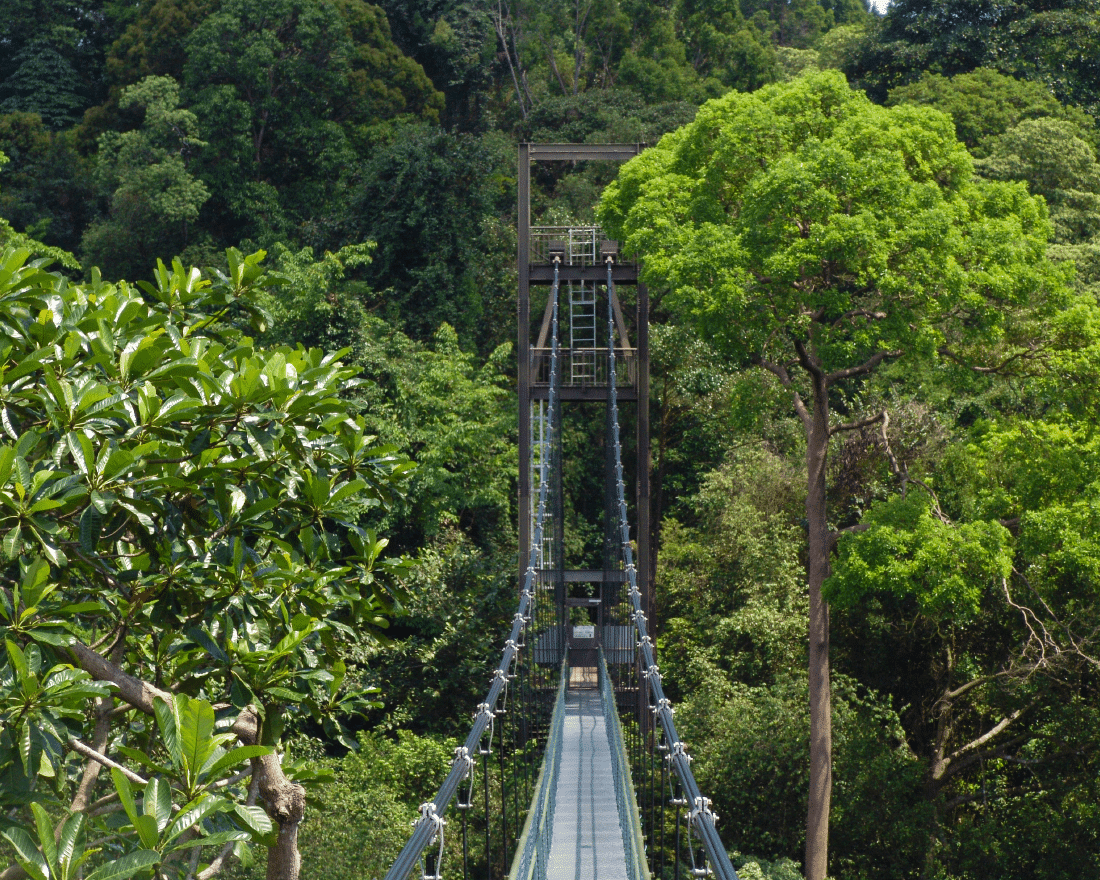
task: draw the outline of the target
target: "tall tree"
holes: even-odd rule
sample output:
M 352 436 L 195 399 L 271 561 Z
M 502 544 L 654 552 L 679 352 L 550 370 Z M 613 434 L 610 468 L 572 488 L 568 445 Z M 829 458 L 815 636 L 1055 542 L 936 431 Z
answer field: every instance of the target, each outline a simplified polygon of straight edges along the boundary
M 1060 119 L 1075 124 L 1092 139 L 1096 138 L 1095 121 L 1078 107 L 1061 104 L 1043 83 L 1011 77 L 989 68 L 979 68 L 973 71 L 948 77 L 927 72 L 919 81 L 890 90 L 888 104 L 911 103 L 928 105 L 951 115 L 955 123 L 958 137 L 977 158 L 988 154 L 988 142 L 1024 120 L 1046 118 Z
M 879 101 L 889 89 L 914 81 L 927 71 L 948 76 L 988 67 L 1007 74 L 1043 82 L 1062 101 L 1080 105 L 1095 113 L 1100 103 L 1100 67 L 1097 62 L 1100 39 L 1100 0 L 1023 0 L 897 0 L 889 5 L 880 26 L 869 30 L 860 50 L 851 57 L 846 72 Z
M 246 236 L 258 241 L 295 240 L 309 227 L 327 228 L 347 191 L 349 169 L 355 166 L 358 153 L 370 144 L 370 126 L 397 117 L 437 119 L 442 100 L 418 64 L 401 54 L 391 40 L 385 17 L 378 8 L 357 0 L 334 2 L 227 0 L 199 24 L 185 40 L 184 93 L 200 121 L 206 146 L 200 157 L 203 179 L 213 194 L 204 216 L 216 239 L 230 244 Z
M 179 106 L 179 85 L 170 77 L 149 77 L 123 90 L 119 103 L 122 110 L 133 108 L 144 116 L 140 127 L 127 132 L 108 131 L 101 137 L 97 174 L 109 200 L 109 216 L 92 224 L 85 232 L 82 244 L 85 261 L 99 266 L 111 277 L 132 276 L 151 261 L 157 248 L 170 245 L 182 252 L 188 242 L 189 230 L 211 192 L 188 169 L 205 143 L 197 138 L 199 125 L 195 114 Z
M 1049 225 L 1043 205 L 1019 185 L 974 183 L 972 162 L 947 116 L 921 107 L 880 108 L 850 88 L 838 73 L 821 73 L 746 95 L 735 92 L 703 106 L 695 121 L 628 163 L 606 193 L 599 212 L 606 227 L 646 260 L 644 275 L 652 284 L 671 287 L 670 299 L 728 358 L 769 371 L 790 394 L 806 438 L 809 619 L 810 780 L 805 863 L 808 880 L 823 880 L 827 873 L 828 829 L 832 782 L 828 608 L 821 593 L 835 536 L 829 529 L 824 477 L 831 437 L 883 417 L 843 411 L 840 390 L 853 391 L 885 361 L 903 358 L 972 357 L 982 344 L 1002 349 L 1003 357 L 1026 357 L 1027 341 L 1008 319 L 1012 311 L 1043 312 L 1064 301 L 1064 275 L 1044 258 Z M 833 419 L 834 407 L 849 420 Z
M 96 187 L 93 178 L 93 163 L 80 155 L 75 148 L 71 132 L 51 132 L 39 115 L 32 113 L 0 114 L 0 147 L 11 161 L 3 170 L 0 188 L 0 215 L 14 226 L 52 245 L 73 252 L 78 251 L 81 233 L 95 213 Z

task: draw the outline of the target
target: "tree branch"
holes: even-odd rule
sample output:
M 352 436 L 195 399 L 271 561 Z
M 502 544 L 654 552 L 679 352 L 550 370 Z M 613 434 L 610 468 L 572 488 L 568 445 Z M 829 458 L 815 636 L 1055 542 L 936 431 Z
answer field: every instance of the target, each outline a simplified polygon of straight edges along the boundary
M 784 365 L 767 360 L 763 356 L 757 355 L 754 359 L 757 365 L 776 375 L 784 388 L 792 391 L 794 407 L 797 413 L 807 430 L 809 429 L 811 422 L 811 415 L 807 409 L 799 393 L 793 389 L 793 383 L 787 370 Z
M 889 417 L 888 412 L 884 410 L 882 414 L 882 423 L 880 432 L 885 452 L 889 461 L 892 473 L 901 480 L 901 496 L 905 496 L 908 483 L 912 482 L 928 494 L 932 502 L 932 512 L 944 525 L 952 525 L 952 521 L 943 511 L 939 503 L 936 493 L 924 482 L 911 476 L 908 471 L 907 466 L 899 462 L 892 450 L 888 437 Z
M 794 339 L 793 341 L 798 357 L 799 364 L 808 372 L 816 378 L 828 381 L 828 377 L 821 366 L 810 354 L 800 339 Z
M 985 366 L 970 364 L 960 355 L 945 345 L 937 348 L 937 353 L 976 373 L 987 374 L 996 374 L 1005 370 L 1009 365 L 1018 360 L 1035 358 L 1043 350 L 1038 346 L 1033 344 L 1026 349 L 1017 352 L 995 366 Z
M 832 326 L 836 327 L 842 323 L 856 317 L 863 317 L 867 318 L 869 322 L 873 320 L 883 320 L 888 316 L 886 312 L 876 312 L 864 309 L 855 309 L 846 312 L 832 322 Z
M 74 737 L 70 737 L 66 745 L 74 751 L 106 767 L 119 770 L 128 780 L 138 785 L 146 785 L 149 781 L 106 756 Z
M 130 675 L 79 640 L 75 639 L 68 646 L 69 651 L 79 666 L 97 680 L 114 683 L 118 689 L 117 694 L 123 701 L 149 715 L 154 714 L 154 700 L 157 696 L 171 703 L 172 694 Z
M 871 525 L 864 523 L 860 523 L 837 530 L 831 530 L 828 534 L 828 541 L 827 552 L 832 553 L 835 549 L 842 535 L 860 533 L 868 530 Z
M 869 373 L 879 366 L 884 359 L 899 357 L 904 354 L 904 350 L 890 350 L 876 353 L 862 364 L 836 371 L 825 376 L 826 382 L 830 384 L 838 380 L 849 378 Z
M 829 435 L 830 437 L 838 433 L 862 429 L 885 419 L 888 418 L 885 410 L 877 415 L 868 417 L 857 421 L 835 425 L 829 428 Z
M 981 736 L 962 746 L 945 759 L 948 766 L 960 757 L 973 749 L 979 748 L 1002 732 L 1009 726 L 1035 705 L 1035 700 L 1000 720 L 995 726 Z

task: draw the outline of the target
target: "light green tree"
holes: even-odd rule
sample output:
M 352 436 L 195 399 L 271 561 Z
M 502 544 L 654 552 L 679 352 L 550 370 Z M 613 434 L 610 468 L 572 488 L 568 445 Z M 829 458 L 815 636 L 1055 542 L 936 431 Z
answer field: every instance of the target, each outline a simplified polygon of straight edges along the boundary
M 974 182 L 972 162 L 945 115 L 921 107 L 878 108 L 835 73 L 818 73 L 748 95 L 733 93 L 704 105 L 695 121 L 628 163 L 606 192 L 599 212 L 605 227 L 645 260 L 644 278 L 669 290 L 669 302 L 736 364 L 767 369 L 787 391 L 804 428 L 806 442 L 809 617 L 810 778 L 806 847 L 806 878 L 823 880 L 827 872 L 828 822 L 832 785 L 828 607 L 821 594 L 835 537 L 829 526 L 824 484 L 830 437 L 884 418 L 882 413 L 833 413 L 839 390 L 853 391 L 886 361 L 945 357 L 968 363 L 981 353 L 1013 363 L 1033 356 L 1033 335 L 1044 316 L 1066 303 L 1065 274 L 1044 257 L 1049 226 L 1044 206 L 1019 184 Z
M 863 519 L 864 530 L 841 540 L 834 572 L 825 587 L 829 601 L 860 619 L 893 619 L 889 634 L 872 634 L 881 624 L 867 626 L 872 644 L 886 635 L 902 657 L 912 657 L 916 644 L 929 660 L 924 664 L 877 662 L 882 678 L 920 682 L 924 694 L 908 726 L 917 734 L 914 745 L 926 762 L 924 792 L 937 817 L 927 830 L 925 871 L 964 875 L 966 862 L 994 853 L 1006 875 L 1042 861 L 1050 865 L 1046 876 L 1084 876 L 1097 869 L 1095 848 L 1085 843 L 1095 830 L 1096 670 L 1100 665 L 1100 454 L 1091 419 L 1071 419 L 1055 405 L 1046 419 L 1005 416 L 981 420 L 959 434 L 935 461 L 916 464 L 933 495 L 916 487 L 873 504 Z

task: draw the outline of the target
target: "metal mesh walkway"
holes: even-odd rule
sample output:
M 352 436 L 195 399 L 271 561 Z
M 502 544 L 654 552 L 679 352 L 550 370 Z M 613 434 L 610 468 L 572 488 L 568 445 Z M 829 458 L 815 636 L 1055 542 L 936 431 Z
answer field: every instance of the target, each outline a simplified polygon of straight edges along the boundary
M 565 696 L 565 714 L 561 743 L 561 761 L 555 796 L 556 805 L 547 876 L 548 880 L 629 880 L 622 829 L 630 824 L 627 817 L 620 816 L 616 798 L 607 723 L 599 689 L 570 689 Z

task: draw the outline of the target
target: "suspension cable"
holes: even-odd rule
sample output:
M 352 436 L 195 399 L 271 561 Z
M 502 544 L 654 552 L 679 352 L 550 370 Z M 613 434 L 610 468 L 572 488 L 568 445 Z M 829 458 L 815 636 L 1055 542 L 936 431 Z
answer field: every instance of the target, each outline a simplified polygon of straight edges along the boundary
M 466 759 L 477 752 L 488 728 L 491 742 L 494 710 L 508 681 L 507 675 L 519 650 L 520 636 L 535 600 L 535 581 L 545 525 L 549 479 L 547 458 L 544 453 L 540 458 L 540 481 L 536 521 L 523 582 L 518 609 L 488 693 L 476 716 L 460 757 L 457 753 L 449 773 L 431 802 L 423 805 L 420 818 L 414 824 L 413 832 L 386 875 L 384 880 L 406 880 L 418 863 L 424 851 L 442 832 L 441 820 L 461 784 L 473 772 Z M 552 290 L 553 305 L 549 400 L 547 425 L 551 432 L 558 419 L 559 395 L 559 279 L 560 257 L 555 257 Z M 489 761 L 484 760 L 484 770 L 487 784 Z
M 629 588 L 629 596 L 633 612 L 632 616 L 642 660 L 643 677 L 649 689 L 654 714 L 663 731 L 665 742 L 670 747 L 666 759 L 672 772 L 680 782 L 687 802 L 692 808 L 686 817 L 690 828 L 701 841 L 718 880 L 737 880 L 737 876 L 715 827 L 718 817 L 710 808 L 711 801 L 702 796 L 690 767 L 691 759 L 676 731 L 671 703 L 665 695 L 651 637 L 647 634 L 647 626 L 629 532 L 619 431 L 613 313 L 610 306 L 608 310 L 609 405 L 612 415 L 617 497 L 622 551 Z M 614 298 L 613 265 L 610 256 L 607 260 L 607 286 L 609 302 Z M 641 407 L 647 402 L 639 401 Z

